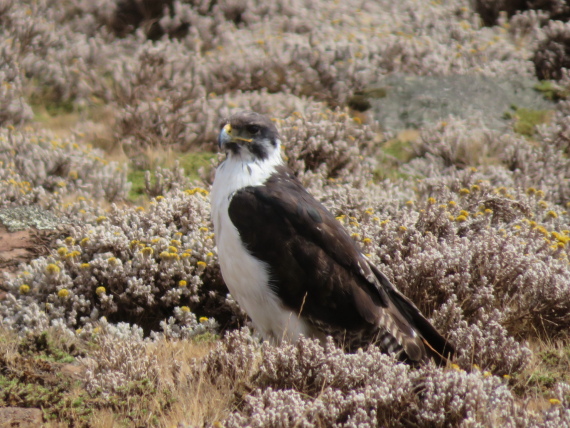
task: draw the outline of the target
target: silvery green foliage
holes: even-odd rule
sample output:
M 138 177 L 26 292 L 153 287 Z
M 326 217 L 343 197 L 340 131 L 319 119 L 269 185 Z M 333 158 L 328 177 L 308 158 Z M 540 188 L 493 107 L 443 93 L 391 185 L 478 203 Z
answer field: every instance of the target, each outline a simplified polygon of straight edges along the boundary
M 26 205 L 38 203 L 51 207 L 62 206 L 63 197 L 73 194 L 96 199 L 103 199 L 109 201 L 118 201 L 126 198 L 131 184 L 127 182 L 126 169 L 117 163 L 105 160 L 103 151 L 79 145 L 74 137 L 62 139 L 48 133 L 38 133 L 31 131 L 13 131 L 3 128 L 0 132 L 0 207 L 12 205 Z
M 321 186 L 328 181 L 352 182 L 355 186 L 372 179 L 371 171 L 374 163 L 372 158 L 375 135 L 370 126 L 361 124 L 359 120 L 350 116 L 347 111 L 324 112 L 317 110 L 313 110 L 304 115 L 298 112 L 287 119 L 277 122 L 284 145 L 284 155 L 289 166 L 305 186 L 317 185 Z
M 490 76 L 532 76 L 532 64 L 528 59 L 534 42 L 525 39 L 530 32 L 539 38 L 538 20 L 529 19 L 511 26 L 522 29 L 519 33 L 499 27 L 483 28 L 465 0 L 453 0 L 445 4 L 378 1 L 364 4 L 349 2 L 332 3 L 324 0 L 283 1 L 273 4 L 254 0 L 246 2 L 173 2 L 171 10 L 159 22 L 167 33 L 183 24 L 188 25 L 187 33 L 178 38 L 163 37 L 151 43 L 141 30 L 117 39 L 110 31 L 118 3 L 110 0 L 94 5 L 84 0 L 72 0 L 55 8 L 49 0 L 16 2 L 5 0 L 1 16 L 3 25 L 0 42 L 8 47 L 3 51 L 11 68 L 14 93 L 5 105 L 17 105 L 22 96 L 18 88 L 22 85 L 34 87 L 31 96 L 39 102 L 78 110 L 104 102 L 113 104 L 116 115 L 114 129 L 116 139 L 134 152 L 139 148 L 176 145 L 186 148 L 207 143 L 215 132 L 219 115 L 233 104 L 242 108 L 252 107 L 276 117 L 287 117 L 296 101 L 283 101 L 284 94 L 324 101 L 333 106 L 343 105 L 348 97 L 389 73 L 436 74 L 468 74 L 474 71 Z M 20 113 L 10 112 L 16 121 L 29 119 L 29 108 L 21 104 Z
M 220 294 L 214 286 L 219 276 L 214 247 L 213 235 L 209 225 L 209 206 L 205 190 L 196 188 L 185 191 L 174 191 L 166 197 L 157 197 L 147 210 L 134 207 L 126 209 L 115 206 L 104 216 L 95 217 L 91 212 L 83 214 L 85 224 L 72 226 L 70 236 L 58 242 L 59 247 L 48 257 L 42 257 L 23 267 L 19 276 L 8 280 L 9 293 L 7 301 L 0 306 L 4 324 L 17 329 L 32 329 L 59 320 L 69 328 L 91 328 L 103 316 L 112 321 L 138 323 L 148 330 L 161 331 L 171 337 L 187 337 L 213 330 L 218 326 L 214 321 L 205 319 L 198 322 L 191 309 L 199 308 L 209 301 L 219 311 L 224 306 L 225 290 Z M 34 320 L 39 305 L 44 311 Z
M 94 395 L 101 393 L 105 396 L 109 394 L 120 395 L 125 393 L 125 389 L 131 382 L 148 381 L 154 386 L 158 381 L 159 374 L 156 357 L 148 352 L 143 337 L 142 328 L 119 322 L 116 326 L 108 324 L 103 320 L 94 336 L 97 345 L 93 353 L 87 358 L 80 358 L 79 362 L 86 370 L 84 380 L 87 392 Z M 119 340 L 122 346 L 116 345 Z
M 566 426 L 570 420 L 564 405 L 553 407 L 540 414 L 524 406 L 509 388 L 508 380 L 474 367 L 465 371 L 456 366 L 438 369 L 430 364 L 416 370 L 397 362 L 374 347 L 347 355 L 330 341 L 324 347 L 316 341 L 302 339 L 295 345 L 284 345 L 280 347 L 264 344 L 258 364 L 250 354 L 255 350 L 248 335 L 243 333 L 233 333 L 205 358 L 206 366 L 215 373 L 234 373 L 233 379 L 252 382 L 253 391 L 225 422 L 227 427 L 254 426 L 328 426 L 332 427 L 385 426 L 540 426 L 544 419 Z M 559 384 L 556 395 L 567 400 L 568 384 Z

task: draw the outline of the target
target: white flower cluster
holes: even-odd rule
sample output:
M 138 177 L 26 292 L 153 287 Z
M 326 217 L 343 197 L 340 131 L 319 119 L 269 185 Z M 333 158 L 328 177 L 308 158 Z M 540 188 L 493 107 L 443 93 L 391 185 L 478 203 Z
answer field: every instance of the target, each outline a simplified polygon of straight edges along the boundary
M 127 182 L 126 169 L 115 162 L 110 162 L 105 159 L 102 151 L 78 144 L 74 137 L 62 139 L 49 134 L 41 134 L 31 131 L 14 131 L 7 129 L 0 129 L 0 208 L 12 205 L 20 205 L 41 204 L 47 207 L 62 208 L 64 197 L 71 195 L 93 199 L 103 199 L 109 201 L 118 201 L 126 198 L 131 184 Z
M 209 304 L 223 310 L 226 291 L 217 292 L 213 284 L 219 281 L 219 273 L 213 248 L 214 243 L 209 221 L 209 205 L 206 190 L 199 188 L 182 191 L 174 191 L 166 197 L 158 196 L 146 210 L 140 207 L 126 209 L 115 206 L 104 216 L 95 217 L 86 212 L 85 225 L 72 226 L 70 235 L 56 244 L 60 246 L 49 257 L 39 258 L 23 268 L 18 277 L 8 280 L 9 292 L 7 301 L 0 306 L 4 324 L 17 329 L 33 329 L 37 326 L 43 327 L 50 321 L 62 321 L 69 328 L 91 331 L 95 323 L 104 315 L 111 322 L 123 321 L 143 326 L 148 334 L 161 328 L 166 336 L 185 337 L 215 330 L 217 323 L 205 317 L 196 320 L 193 310 Z M 210 287 L 204 287 L 204 282 L 209 283 Z M 38 314 L 38 306 L 43 311 Z
M 428 365 L 416 370 L 397 362 L 374 347 L 352 354 L 346 354 L 329 341 L 325 347 L 316 341 L 302 339 L 295 345 L 275 346 L 264 344 L 259 363 L 254 357 L 255 349 L 248 334 L 233 332 L 203 360 L 202 371 L 216 373 L 218 379 L 226 375 L 237 381 L 253 383 L 254 391 L 245 398 L 245 403 L 224 421 L 227 427 L 304 426 L 354 427 L 359 426 L 470 426 L 474 425 L 489 426 L 499 423 L 503 426 L 540 426 L 544 420 L 564 426 L 570 423 L 570 415 L 560 400 L 567 400 L 568 384 L 558 384 L 554 405 L 540 414 L 531 408 L 524 406 L 509 388 L 509 378 L 495 375 L 474 365 L 467 372 L 454 365 L 445 369 Z

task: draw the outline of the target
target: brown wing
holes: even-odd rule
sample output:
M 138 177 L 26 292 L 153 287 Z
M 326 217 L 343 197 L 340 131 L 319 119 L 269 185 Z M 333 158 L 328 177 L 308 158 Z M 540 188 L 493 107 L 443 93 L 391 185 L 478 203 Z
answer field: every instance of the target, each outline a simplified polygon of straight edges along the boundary
M 229 207 L 229 215 L 249 251 L 269 265 L 271 286 L 287 307 L 312 319 L 342 329 L 353 331 L 379 326 L 387 330 L 400 344 L 411 361 L 425 360 L 427 354 L 432 354 L 430 347 L 439 353 L 446 349 L 446 342 L 410 301 L 398 292 L 395 288 L 364 256 L 346 231 L 330 212 L 310 195 L 289 171 L 284 168 L 268 179 L 264 186 L 247 187 L 235 193 Z M 423 340 L 430 341 L 427 351 Z

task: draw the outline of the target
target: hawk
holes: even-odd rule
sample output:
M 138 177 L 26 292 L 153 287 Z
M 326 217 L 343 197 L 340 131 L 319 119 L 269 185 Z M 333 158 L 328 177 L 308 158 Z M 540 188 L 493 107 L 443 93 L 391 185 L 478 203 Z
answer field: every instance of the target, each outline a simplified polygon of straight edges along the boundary
M 338 220 L 308 192 L 285 165 L 281 155 L 281 141 L 276 127 L 269 118 L 251 111 L 244 111 L 233 115 L 222 122 L 218 143 L 227 156 L 217 169 L 211 193 L 212 218 L 222 276 L 232 295 L 249 316 L 264 338 L 276 343 L 296 340 L 302 335 L 323 340 L 328 335 L 347 350 L 354 350 L 372 343 L 378 345 L 384 352 L 397 354 L 401 360 L 416 363 L 432 358 L 443 364 L 453 352 L 452 348 L 411 301 L 398 291 L 380 270 L 367 259 Z

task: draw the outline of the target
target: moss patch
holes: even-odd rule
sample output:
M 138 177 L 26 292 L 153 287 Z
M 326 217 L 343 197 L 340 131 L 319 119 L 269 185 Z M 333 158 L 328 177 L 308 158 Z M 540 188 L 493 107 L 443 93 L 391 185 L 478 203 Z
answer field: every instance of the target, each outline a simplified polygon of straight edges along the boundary
M 567 89 L 559 86 L 553 82 L 548 80 L 544 80 L 535 85 L 534 89 L 541 93 L 547 99 L 553 101 L 557 101 L 569 99 L 568 98 L 570 94 Z
M 199 168 L 209 168 L 211 159 L 215 158 L 216 154 L 211 152 L 191 152 L 182 154 L 174 153 L 168 157 L 156 156 L 156 158 L 164 159 L 155 165 L 154 164 L 152 170 L 158 166 L 163 167 L 171 167 L 174 160 L 178 160 L 180 167 L 184 169 L 185 174 L 189 179 L 194 180 L 200 179 Z M 141 201 L 145 194 L 145 176 L 147 169 L 132 169 L 128 174 L 127 180 L 132 183 L 129 195 L 129 200 L 133 202 Z M 151 183 L 154 183 L 155 175 L 151 170 Z
M 554 112 L 550 110 L 536 110 L 524 108 L 519 108 L 515 106 L 511 106 L 511 111 L 506 112 L 504 115 L 504 119 L 514 119 L 514 123 L 513 128 L 516 133 L 527 137 L 531 137 L 535 134 L 537 125 L 549 123 Z

